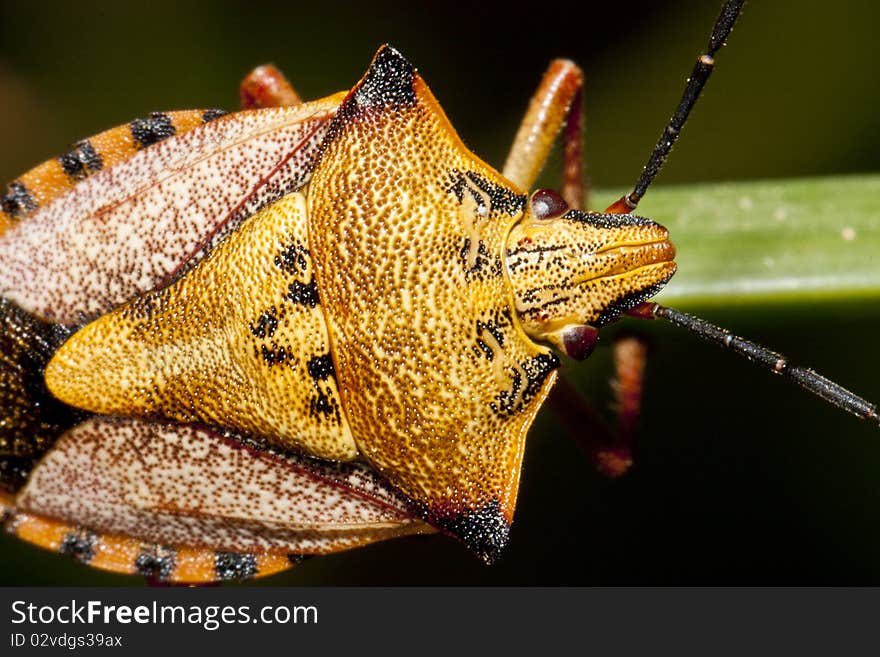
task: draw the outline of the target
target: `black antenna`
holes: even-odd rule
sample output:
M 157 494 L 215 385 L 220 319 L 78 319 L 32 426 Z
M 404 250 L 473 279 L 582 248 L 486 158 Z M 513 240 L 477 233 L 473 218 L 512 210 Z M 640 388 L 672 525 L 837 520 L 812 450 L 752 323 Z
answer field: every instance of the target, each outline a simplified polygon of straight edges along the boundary
M 706 53 L 700 55 L 686 84 L 681 100 L 656 144 L 633 190 L 613 204 L 607 211 L 617 213 L 628 213 L 635 209 L 649 186 L 662 168 L 689 115 L 712 72 L 715 63 L 714 54 L 725 44 L 746 0 L 726 0 L 712 30 Z
M 654 316 L 663 318 L 698 335 L 703 338 L 730 350 L 796 383 L 803 388 L 817 395 L 831 404 L 860 418 L 880 424 L 877 404 L 873 404 L 808 368 L 792 366 L 784 356 L 733 334 L 729 331 L 693 316 L 671 308 L 651 302 L 645 312 L 639 311 L 639 316 Z

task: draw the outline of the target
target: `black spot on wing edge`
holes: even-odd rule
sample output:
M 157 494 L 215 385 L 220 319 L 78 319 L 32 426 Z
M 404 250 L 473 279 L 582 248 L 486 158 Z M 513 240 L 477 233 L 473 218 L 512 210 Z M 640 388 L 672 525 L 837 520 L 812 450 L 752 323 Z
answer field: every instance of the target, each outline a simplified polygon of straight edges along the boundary
M 215 554 L 215 570 L 218 580 L 223 581 L 241 581 L 251 579 L 257 574 L 257 560 L 254 554 L 217 551 Z
M 201 119 L 203 123 L 207 123 L 227 115 L 229 113 L 225 110 L 219 109 L 208 109 L 202 112 Z
M 136 119 L 129 124 L 132 136 L 138 148 L 145 148 L 174 135 L 176 131 L 170 116 L 161 112 L 153 112 L 148 118 Z
M 84 530 L 67 533 L 63 538 L 59 550 L 60 553 L 70 556 L 83 563 L 88 564 L 94 557 L 98 542 L 98 536 L 91 532 Z
M 0 200 L 0 207 L 4 213 L 16 218 L 20 218 L 37 208 L 38 204 L 33 195 L 21 181 L 14 181 L 7 186 L 7 192 Z
M 83 140 L 74 145 L 72 149 L 59 157 L 59 163 L 66 174 L 73 180 L 81 180 L 93 173 L 99 171 L 103 168 L 103 161 L 100 154 L 96 151 L 93 145 L 87 140 Z
M 143 576 L 164 582 L 170 579 L 177 565 L 177 555 L 175 550 L 171 547 L 155 545 L 143 545 L 134 563 L 136 572 Z

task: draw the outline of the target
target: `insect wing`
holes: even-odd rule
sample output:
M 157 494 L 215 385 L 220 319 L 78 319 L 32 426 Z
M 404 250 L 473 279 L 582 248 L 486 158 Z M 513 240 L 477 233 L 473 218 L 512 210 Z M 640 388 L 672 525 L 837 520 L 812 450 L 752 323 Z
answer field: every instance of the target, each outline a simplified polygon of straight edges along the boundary
M 35 200 L 26 218 L 0 235 L 0 294 L 41 319 L 56 323 L 77 324 L 100 315 L 131 298 L 169 281 L 186 265 L 191 264 L 255 211 L 308 182 L 320 143 L 341 97 L 336 96 L 294 107 L 240 112 L 154 143 L 115 165 L 83 178 L 67 192 L 38 207 Z M 127 129 L 137 138 L 134 126 Z
M 178 135 L 225 115 L 226 111 L 209 109 L 154 113 L 145 118 L 136 119 L 128 124 L 113 128 L 78 142 L 67 152 L 33 168 L 8 185 L 6 192 L 0 199 L 0 233 L 23 220 L 39 208 L 68 192 L 84 179 L 124 161 L 142 149 L 174 135 Z
M 15 502 L 15 513 L 52 518 L 71 526 L 86 527 L 94 534 L 124 537 L 144 543 L 207 549 L 217 552 L 260 554 L 319 554 L 339 551 L 393 537 L 433 531 L 409 512 L 405 501 L 367 467 L 359 464 L 334 464 L 298 456 L 284 455 L 192 425 L 162 424 L 131 419 L 91 418 L 65 433 L 37 465 Z

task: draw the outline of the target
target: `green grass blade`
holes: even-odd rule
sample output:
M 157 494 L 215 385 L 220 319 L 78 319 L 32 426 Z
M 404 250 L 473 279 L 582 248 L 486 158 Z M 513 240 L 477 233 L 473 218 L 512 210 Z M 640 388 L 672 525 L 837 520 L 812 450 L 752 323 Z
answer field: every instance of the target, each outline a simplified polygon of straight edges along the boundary
M 651 189 L 637 211 L 668 227 L 677 249 L 679 270 L 657 300 L 672 305 L 705 307 L 718 304 L 803 303 L 819 300 L 855 300 L 880 298 L 880 175 L 666 187 Z M 602 207 L 621 194 L 603 194 L 593 206 Z

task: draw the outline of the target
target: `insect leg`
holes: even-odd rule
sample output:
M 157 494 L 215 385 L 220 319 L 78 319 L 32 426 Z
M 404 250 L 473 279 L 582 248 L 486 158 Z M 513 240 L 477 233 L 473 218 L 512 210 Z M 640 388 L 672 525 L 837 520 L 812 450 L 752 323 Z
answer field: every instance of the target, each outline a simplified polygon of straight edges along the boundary
M 281 71 L 273 65 L 267 64 L 256 68 L 244 78 L 240 86 L 240 101 L 242 109 L 257 109 L 273 107 L 285 107 L 298 105 L 302 103 L 301 98 Z
M 604 421 L 574 386 L 563 377 L 559 378 L 548 399 L 553 415 L 566 433 L 600 472 L 609 476 L 621 475 L 626 468 L 607 469 L 607 465 L 617 462 L 631 462 L 630 454 L 617 454 L 617 459 L 611 458 L 616 440 Z
M 521 123 L 503 169 L 503 175 L 518 185 L 527 189 L 531 187 L 547 160 L 551 148 L 564 123 L 564 177 L 562 195 L 572 208 L 582 208 L 587 199 L 583 178 L 581 159 L 582 125 L 581 117 L 582 105 L 583 73 L 579 67 L 571 61 L 559 59 L 551 63 L 531 100 L 525 116 Z
M 617 416 L 617 426 L 613 431 L 574 386 L 563 377 L 559 379 L 549 398 L 549 403 L 554 415 L 566 432 L 601 473 L 612 478 L 624 474 L 633 463 L 633 450 L 637 423 L 640 412 L 647 347 L 646 339 L 634 334 L 628 334 L 617 337 L 613 345 L 614 374 L 611 385 L 614 396 L 613 407 Z
M 633 190 L 606 209 L 607 213 L 629 213 L 635 209 L 651 183 L 662 168 L 689 115 L 712 72 L 715 63 L 714 55 L 725 43 L 740 13 L 745 0 L 726 0 L 717 19 L 712 31 L 706 53 L 699 56 L 677 107 L 656 144 Z
M 635 438 L 636 429 L 641 409 L 644 377 L 648 348 L 646 338 L 636 334 L 625 334 L 617 337 L 613 345 L 613 356 L 615 373 L 612 383 L 618 419 L 617 437 L 616 442 L 619 449 L 631 454 Z
M 791 365 L 785 356 L 737 336 L 727 330 L 685 313 L 657 304 L 650 304 L 652 316 L 661 317 L 702 337 L 734 352 L 790 380 L 835 406 L 866 420 L 880 424 L 880 415 L 876 404 L 871 403 L 810 369 Z

